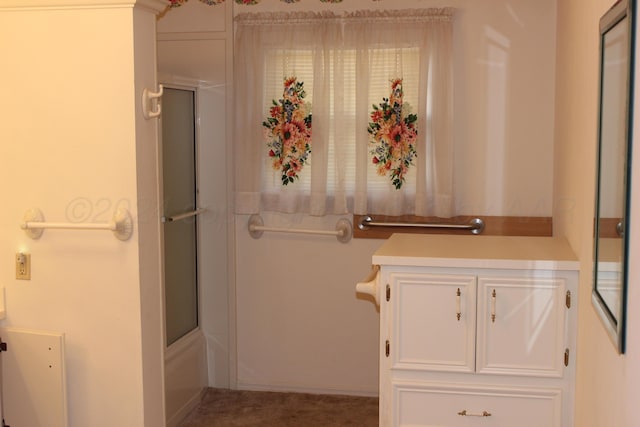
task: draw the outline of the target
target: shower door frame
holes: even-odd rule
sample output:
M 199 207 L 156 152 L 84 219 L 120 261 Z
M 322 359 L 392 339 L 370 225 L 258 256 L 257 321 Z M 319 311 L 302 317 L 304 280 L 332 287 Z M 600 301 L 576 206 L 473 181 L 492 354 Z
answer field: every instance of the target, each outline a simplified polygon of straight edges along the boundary
M 179 90 L 192 92 L 193 96 L 193 121 L 194 137 L 193 135 L 194 163 L 193 176 L 195 188 L 194 212 L 199 209 L 199 134 L 198 88 L 192 86 L 169 83 L 163 83 L 164 90 Z M 198 218 L 199 214 L 190 217 L 196 221 L 195 226 L 195 267 L 196 297 L 197 301 L 196 308 L 196 326 L 192 329 L 180 336 L 171 343 L 168 342 L 166 322 L 166 297 L 164 301 L 165 325 L 165 334 L 164 343 L 165 349 L 169 348 L 196 331 L 201 330 L 201 309 L 200 286 L 201 279 L 199 270 L 200 264 L 200 242 Z M 161 206 L 163 207 L 162 218 L 162 238 L 163 296 L 166 290 L 165 273 L 165 228 L 166 224 L 165 219 L 166 212 L 164 212 L 164 158 L 161 156 L 160 166 L 161 164 Z M 160 122 L 160 134 L 162 139 L 162 122 Z M 161 144 L 161 153 L 163 153 L 163 149 Z M 179 216 L 182 212 L 174 214 Z
M 164 223 L 161 227 L 163 314 L 163 331 L 165 378 L 165 408 L 167 419 L 167 427 L 177 426 L 182 419 L 197 405 L 207 385 L 207 353 L 205 339 L 202 327 L 202 278 L 200 273 L 201 259 L 201 242 L 200 227 L 196 221 L 196 267 L 197 323 L 196 327 L 179 338 L 172 343 L 168 345 L 166 329 L 165 256 Z M 194 173 L 196 192 L 195 208 L 199 209 L 199 168 L 200 120 L 198 102 L 198 95 L 199 89 L 197 85 L 178 83 L 168 81 L 162 83 L 165 89 L 187 90 L 193 92 L 194 124 Z M 164 207 L 164 162 L 162 145 L 159 145 L 159 176 L 160 206 Z M 159 125 L 160 144 L 162 144 L 162 121 Z

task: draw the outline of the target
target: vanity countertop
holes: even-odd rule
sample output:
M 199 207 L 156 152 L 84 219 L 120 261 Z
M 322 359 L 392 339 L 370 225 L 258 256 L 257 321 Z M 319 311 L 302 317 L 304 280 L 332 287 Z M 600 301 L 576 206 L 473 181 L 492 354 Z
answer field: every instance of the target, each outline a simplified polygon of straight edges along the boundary
M 421 234 L 406 234 L 398 233 L 393 235 L 373 254 L 372 262 L 379 265 L 402 266 L 419 266 L 465 268 L 532 269 L 555 270 L 579 270 L 579 261 L 565 238 L 551 237 L 494 236 Z

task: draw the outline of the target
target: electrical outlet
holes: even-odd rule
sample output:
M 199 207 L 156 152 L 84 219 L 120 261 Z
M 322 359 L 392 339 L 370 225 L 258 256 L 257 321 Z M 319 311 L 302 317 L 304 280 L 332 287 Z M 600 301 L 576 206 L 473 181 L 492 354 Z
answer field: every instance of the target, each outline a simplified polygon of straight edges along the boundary
M 16 254 L 16 279 L 23 280 L 30 280 L 30 273 L 31 267 L 30 254 L 22 253 L 21 252 Z

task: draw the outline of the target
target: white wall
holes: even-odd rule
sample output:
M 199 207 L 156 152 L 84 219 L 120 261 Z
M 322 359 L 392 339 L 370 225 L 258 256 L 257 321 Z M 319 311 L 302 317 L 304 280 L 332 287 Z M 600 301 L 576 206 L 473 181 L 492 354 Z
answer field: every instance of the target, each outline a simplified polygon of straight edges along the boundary
M 371 255 L 381 241 L 367 239 L 353 240 L 346 244 L 340 243 L 333 237 L 323 236 L 313 237 L 266 233 L 259 239 L 250 238 L 247 229 L 247 217 L 238 218 L 236 233 L 237 257 L 237 283 L 236 288 L 237 308 L 238 388 L 334 392 L 361 394 L 376 394 L 378 387 L 378 352 L 379 316 L 375 306 L 370 300 L 357 297 L 354 285 L 368 275 L 371 263 Z M 296 228 L 334 229 L 336 218 L 287 218 L 277 215 L 262 214 L 265 224 Z
M 273 10 L 345 9 L 450 6 L 459 8 L 455 21 L 456 203 L 459 214 L 551 216 L 552 203 L 556 0 L 517 2 L 502 0 L 467 1 L 463 0 L 401 0 L 391 3 L 355 0 L 336 4 L 313 2 L 286 3 L 266 0 L 254 6 L 234 6 L 234 13 Z M 355 240 L 343 245 L 333 238 L 267 234 L 256 241 L 247 234 L 247 216 L 238 216 L 236 222 L 237 372 L 239 388 L 285 389 L 372 394 L 378 390 L 378 313 L 371 301 L 358 299 L 354 284 L 368 275 L 372 254 L 381 242 L 377 240 Z M 336 217 L 318 218 L 263 214 L 265 225 L 334 229 Z
M 94 1 L 74 2 L 78 7 L 55 8 L 54 2 L 31 1 L 25 10 L 23 1 L 0 0 L 0 50 L 4 63 L 0 87 L 3 100 L 0 104 L 0 197 L 3 207 L 0 213 L 0 287 L 5 287 L 7 317 L 0 325 L 65 333 L 69 426 L 163 426 L 159 286 L 153 279 L 158 267 L 158 248 L 152 220 L 157 217 L 155 190 L 155 128 L 149 123 L 138 126 L 141 85 L 155 86 L 153 34 L 156 20 L 150 9 L 132 9 L 135 1 L 102 7 Z M 39 240 L 32 240 L 18 227 L 27 208 L 39 207 L 49 222 L 107 222 L 118 205 L 127 207 L 136 221 L 132 239 L 120 242 L 108 231 L 47 230 Z M 15 281 L 14 256 L 20 250 L 31 254 L 31 281 Z M 147 0 L 148 7 L 161 5 Z
M 640 316 L 636 313 L 640 306 L 640 291 L 637 285 L 640 272 L 637 263 L 631 263 L 629 277 L 627 351 L 625 355 L 618 355 L 591 303 L 592 275 L 592 243 L 595 178 L 595 160 L 597 137 L 598 75 L 599 48 L 598 20 L 614 2 L 605 0 L 558 2 L 558 22 L 556 128 L 554 203 L 554 233 L 568 237 L 581 262 L 579 299 L 578 364 L 576 391 L 576 426 L 587 427 L 618 426 L 638 426 L 637 403 L 640 396 L 640 343 L 635 339 L 640 329 Z M 634 190 L 631 217 L 635 219 L 640 211 L 640 175 L 636 167 L 631 185 Z M 640 248 L 640 233 L 632 223 L 629 237 L 631 242 L 630 259 L 637 259 Z M 640 164 L 639 150 L 634 150 L 634 164 Z M 636 133 L 640 118 L 637 107 L 635 112 Z

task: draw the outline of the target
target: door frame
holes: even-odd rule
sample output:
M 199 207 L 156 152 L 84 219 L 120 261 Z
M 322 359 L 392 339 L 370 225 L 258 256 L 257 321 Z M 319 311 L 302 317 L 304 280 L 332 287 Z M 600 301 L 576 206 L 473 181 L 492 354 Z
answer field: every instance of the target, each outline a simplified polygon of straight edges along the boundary
M 167 344 L 166 322 L 164 225 L 161 225 L 160 240 L 161 260 L 162 315 L 164 375 L 165 414 L 167 427 L 175 427 L 198 405 L 208 384 L 207 348 L 202 325 L 202 312 L 203 308 L 202 295 L 203 280 L 200 270 L 202 263 L 202 253 L 201 249 L 202 239 L 199 220 L 196 220 L 196 257 L 197 303 L 197 326 L 171 344 Z M 177 82 L 167 79 L 162 84 L 165 89 L 171 89 L 192 91 L 194 95 L 194 161 L 196 208 L 200 208 L 200 129 L 199 88 L 196 82 Z M 164 197 L 163 190 L 164 184 L 162 138 L 162 114 L 159 123 L 158 178 L 159 182 L 160 206 L 164 210 Z M 160 211 L 161 216 L 165 213 Z
M 201 240 L 199 222 L 196 218 L 196 270 L 197 292 L 197 313 L 198 321 L 196 327 L 170 345 L 167 344 L 166 329 L 166 303 L 164 298 L 165 292 L 165 278 L 164 273 L 165 269 L 164 236 L 164 226 L 161 227 L 161 236 L 160 240 L 161 248 L 161 268 L 163 304 L 163 347 L 165 352 L 174 344 L 176 344 L 190 335 L 197 331 L 201 331 L 201 315 L 202 311 L 201 290 L 200 284 L 202 279 L 200 273 L 201 259 Z M 196 209 L 200 207 L 200 184 L 199 175 L 200 161 L 199 157 L 200 147 L 200 121 L 198 103 L 199 89 L 197 85 L 193 85 L 182 83 L 175 83 L 170 81 L 166 83 L 161 83 L 164 89 L 170 89 L 190 91 L 194 93 L 194 169 L 196 193 L 195 202 Z M 159 175 L 159 206 L 164 209 L 164 186 L 162 138 L 162 114 L 159 119 L 159 163 L 158 167 Z M 160 212 L 162 218 L 165 212 Z

